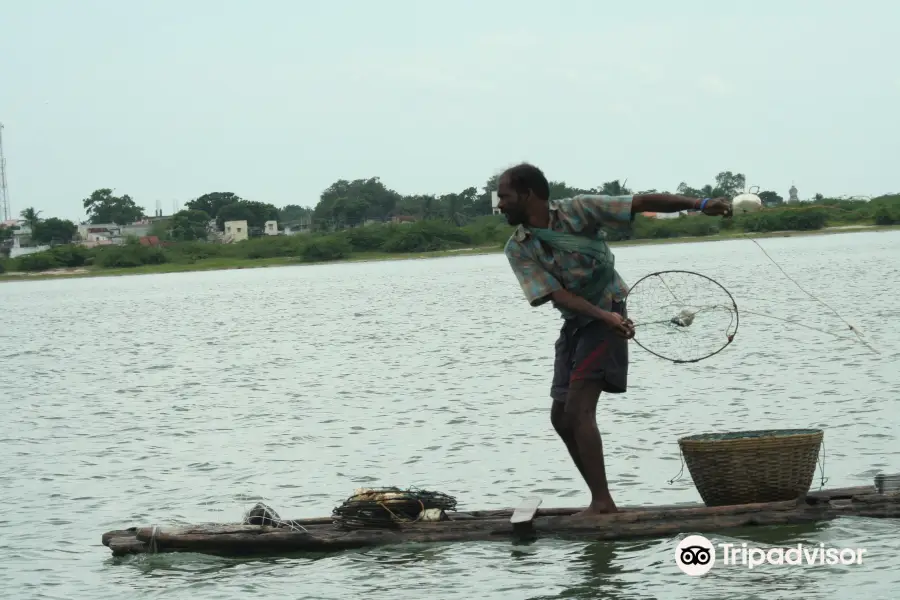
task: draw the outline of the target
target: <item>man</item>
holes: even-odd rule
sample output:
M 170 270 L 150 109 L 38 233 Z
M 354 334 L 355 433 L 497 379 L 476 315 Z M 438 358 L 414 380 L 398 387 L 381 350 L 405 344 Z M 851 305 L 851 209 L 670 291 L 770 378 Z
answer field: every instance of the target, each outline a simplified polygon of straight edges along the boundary
M 549 201 L 549 184 L 541 170 L 531 164 L 522 164 L 504 171 L 498 182 L 499 208 L 509 223 L 518 227 L 507 242 L 505 253 L 529 303 L 536 308 L 549 300 L 562 313 L 564 323 L 555 346 L 555 364 L 551 392 L 551 423 L 565 444 L 592 495 L 590 506 L 579 515 L 603 514 L 618 510 L 608 490 L 601 437 L 596 422 L 596 408 L 601 391 L 614 394 L 625 393 L 627 385 L 628 357 L 627 340 L 634 336 L 634 324 L 626 317 L 625 298 L 628 288 L 614 268 L 614 258 L 601 228 L 622 229 L 631 227 L 635 214 L 643 212 L 676 212 L 696 209 L 710 216 L 731 214 L 731 206 L 725 198 L 699 199 L 668 194 L 642 194 L 627 196 L 583 195 Z

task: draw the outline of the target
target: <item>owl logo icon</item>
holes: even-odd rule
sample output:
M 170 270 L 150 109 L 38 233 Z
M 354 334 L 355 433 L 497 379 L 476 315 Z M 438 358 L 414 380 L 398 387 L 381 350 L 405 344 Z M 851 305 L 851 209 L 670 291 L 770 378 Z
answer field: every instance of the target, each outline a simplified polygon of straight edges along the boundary
M 690 576 L 701 576 L 709 572 L 715 564 L 715 547 L 706 537 L 697 535 L 691 535 L 680 541 L 676 548 L 675 555 L 675 561 L 680 570 Z

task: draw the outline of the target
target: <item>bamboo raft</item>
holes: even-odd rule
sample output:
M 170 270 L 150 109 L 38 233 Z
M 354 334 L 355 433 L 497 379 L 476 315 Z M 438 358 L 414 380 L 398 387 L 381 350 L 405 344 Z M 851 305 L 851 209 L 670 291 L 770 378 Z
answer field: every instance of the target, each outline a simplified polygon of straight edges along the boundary
M 517 509 L 461 511 L 436 511 L 434 520 L 417 520 L 379 528 L 367 527 L 348 529 L 336 526 L 334 517 L 282 520 L 267 506 L 259 503 L 254 509 L 256 515 L 249 523 L 197 525 L 177 528 L 137 527 L 103 533 L 102 542 L 116 556 L 147 553 L 187 552 L 226 556 L 272 555 L 308 552 L 329 552 L 391 544 L 469 541 L 510 541 L 552 537 L 598 541 L 670 536 L 686 533 L 708 533 L 750 526 L 770 526 L 827 521 L 841 517 L 900 518 L 900 491 L 895 487 L 886 488 L 880 479 L 874 485 L 809 492 L 795 500 L 725 506 L 707 506 L 703 504 L 623 507 L 617 513 L 590 517 L 574 516 L 581 508 L 539 508 L 540 498 L 529 499 Z

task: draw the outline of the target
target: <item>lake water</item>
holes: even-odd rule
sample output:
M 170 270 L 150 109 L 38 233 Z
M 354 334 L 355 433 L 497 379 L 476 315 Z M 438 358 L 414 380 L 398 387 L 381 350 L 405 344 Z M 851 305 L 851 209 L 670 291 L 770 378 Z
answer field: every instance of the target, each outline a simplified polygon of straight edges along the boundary
M 325 516 L 360 485 L 414 485 L 455 495 L 461 508 L 506 508 L 527 495 L 541 495 L 545 506 L 584 506 L 590 496 L 548 421 L 553 345 L 561 321 L 551 307 L 529 308 L 502 254 L 435 259 L 0 284 L 3 319 L 0 382 L 4 417 L 0 423 L 0 596 L 18 600 L 37 598 L 340 599 L 354 597 L 477 599 L 574 598 L 896 598 L 900 583 L 898 522 L 847 518 L 821 525 L 743 532 L 736 542 L 867 548 L 864 565 L 844 567 L 717 567 L 705 578 L 686 577 L 674 565 L 675 538 L 617 543 L 547 541 L 515 546 L 507 542 L 388 547 L 316 558 L 234 560 L 183 554 L 116 559 L 99 543 L 103 531 L 137 525 L 239 520 L 256 499 L 263 499 L 286 517 Z M 632 345 L 629 393 L 603 397 L 598 412 L 614 497 L 620 505 L 700 501 L 687 472 L 670 484 L 681 468 L 677 438 L 712 431 L 770 428 L 824 428 L 826 488 L 870 484 L 876 472 L 900 472 L 898 439 L 900 232 L 761 239 L 761 244 L 790 275 L 860 328 L 881 354 L 875 355 L 859 342 L 745 314 L 734 345 L 709 360 L 686 366 L 661 361 Z M 616 266 L 630 284 L 651 270 L 692 269 L 711 276 L 731 290 L 741 308 L 776 315 L 840 334 L 847 332 L 840 320 L 792 285 L 751 241 L 619 247 Z

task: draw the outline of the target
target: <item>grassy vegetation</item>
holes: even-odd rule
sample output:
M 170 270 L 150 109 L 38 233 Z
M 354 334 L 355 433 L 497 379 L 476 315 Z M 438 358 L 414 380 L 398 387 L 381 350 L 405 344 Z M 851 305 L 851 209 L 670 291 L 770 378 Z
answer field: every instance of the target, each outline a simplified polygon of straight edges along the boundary
M 57 246 L 47 251 L 0 261 L 0 273 L 7 272 L 3 279 L 29 278 L 58 269 L 82 269 L 66 276 L 110 275 L 246 268 L 332 261 L 361 260 L 468 254 L 500 250 L 512 231 L 502 217 L 488 216 L 461 227 L 439 220 L 402 225 L 370 225 L 327 234 L 261 237 L 234 244 L 199 242 L 174 243 L 162 248 L 143 246 L 134 241 L 122 246 L 109 246 L 90 249 L 75 245 Z M 900 194 L 861 202 L 824 200 L 817 203 L 769 209 L 729 219 L 712 218 L 704 216 L 684 216 L 674 219 L 653 219 L 637 216 L 630 237 L 610 237 L 613 244 L 657 243 L 703 239 L 725 239 L 749 233 L 757 235 L 788 231 L 811 233 L 822 232 L 825 228 L 852 225 L 886 228 L 900 225 Z

